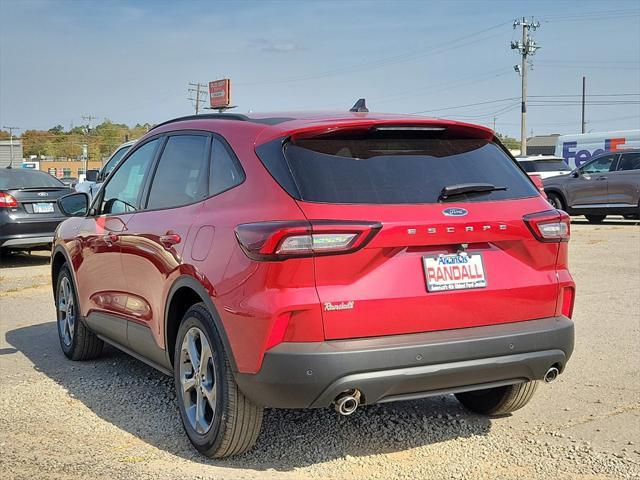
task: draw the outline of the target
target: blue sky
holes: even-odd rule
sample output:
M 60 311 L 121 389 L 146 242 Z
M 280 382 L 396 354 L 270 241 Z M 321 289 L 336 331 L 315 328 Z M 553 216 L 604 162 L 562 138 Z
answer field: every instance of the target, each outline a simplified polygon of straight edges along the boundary
M 233 100 L 237 112 L 287 110 L 348 109 L 358 97 L 365 97 L 371 110 L 408 113 L 419 112 L 493 126 L 495 116 L 497 130 L 519 137 L 519 109 L 520 81 L 513 68 L 520 58 L 508 45 L 521 33 L 511 27 L 514 18 L 534 16 L 542 25 L 533 35 L 540 46 L 529 80 L 530 99 L 528 129 L 536 134 L 580 131 L 580 98 L 563 96 L 580 94 L 582 74 L 587 76 L 587 94 L 594 95 L 587 106 L 588 131 L 640 128 L 640 1 L 454 1 L 382 0 L 218 2 L 200 1 L 56 1 L 0 0 L 0 124 L 32 129 L 83 124 L 82 114 L 124 123 L 157 122 L 194 112 L 188 97 L 187 83 L 229 77 L 233 83 Z

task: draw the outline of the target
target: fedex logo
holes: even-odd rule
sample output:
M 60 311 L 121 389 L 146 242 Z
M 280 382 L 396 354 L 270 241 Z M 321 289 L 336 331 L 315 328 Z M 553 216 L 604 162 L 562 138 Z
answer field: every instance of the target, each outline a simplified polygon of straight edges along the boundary
M 604 149 L 596 149 L 592 152 L 586 149 L 576 150 L 577 146 L 577 142 L 575 141 L 563 142 L 562 149 L 562 155 L 569 165 L 579 167 L 590 160 L 593 157 L 609 151 L 615 152 L 623 149 L 626 142 L 626 138 L 612 138 L 604 140 Z

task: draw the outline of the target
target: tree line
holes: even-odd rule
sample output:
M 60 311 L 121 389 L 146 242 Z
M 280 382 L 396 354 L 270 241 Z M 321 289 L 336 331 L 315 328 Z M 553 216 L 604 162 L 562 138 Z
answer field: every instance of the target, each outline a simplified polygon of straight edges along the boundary
M 76 159 L 83 156 L 83 145 L 87 145 L 88 154 L 89 158 L 97 160 L 107 158 L 122 142 L 139 138 L 145 134 L 153 125 L 148 123 L 140 124 L 130 127 L 125 124 L 114 123 L 108 119 L 100 124 L 90 128 L 86 126 L 78 126 L 65 130 L 63 126 L 57 125 L 47 130 L 40 130 L 32 129 L 24 131 L 18 138 L 22 141 L 23 149 L 23 154 L 27 159 L 31 156 Z M 9 132 L 0 131 L 0 140 L 10 140 Z

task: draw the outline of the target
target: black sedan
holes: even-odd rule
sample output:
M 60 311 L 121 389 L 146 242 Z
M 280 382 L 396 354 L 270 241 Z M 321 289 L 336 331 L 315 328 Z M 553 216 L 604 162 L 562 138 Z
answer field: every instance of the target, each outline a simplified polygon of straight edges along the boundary
M 57 225 L 66 218 L 58 208 L 57 199 L 74 191 L 52 176 L 47 173 L 35 170 L 4 168 L 0 170 L 0 249 L 26 250 L 50 245 Z

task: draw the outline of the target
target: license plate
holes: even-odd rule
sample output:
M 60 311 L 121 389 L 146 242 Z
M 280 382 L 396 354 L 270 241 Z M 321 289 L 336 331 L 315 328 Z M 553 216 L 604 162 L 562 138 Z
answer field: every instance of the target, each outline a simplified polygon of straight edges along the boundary
M 483 263 L 482 254 L 478 253 L 474 254 L 468 254 L 464 251 L 456 254 L 445 254 L 434 256 L 423 256 L 423 265 L 425 273 L 427 290 L 431 292 L 468 289 L 483 288 L 487 286 Z
M 33 206 L 33 212 L 36 213 L 52 213 L 54 212 L 54 208 L 53 203 L 34 203 Z

